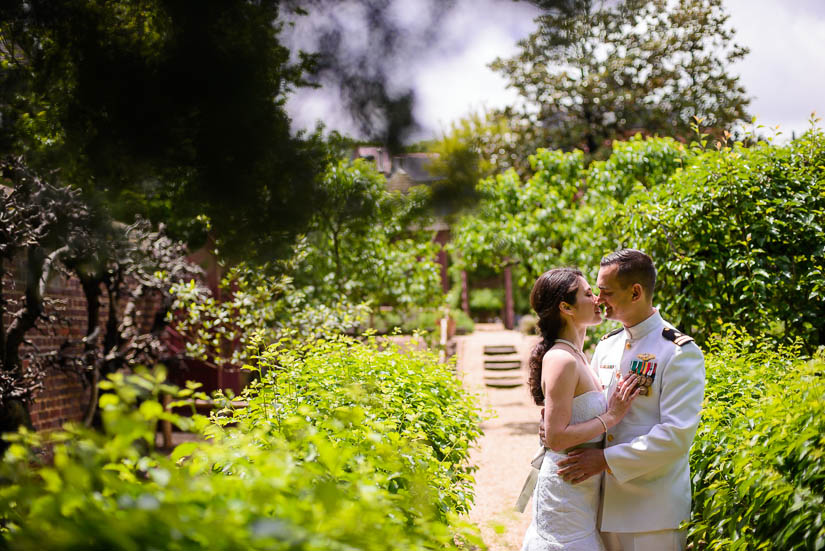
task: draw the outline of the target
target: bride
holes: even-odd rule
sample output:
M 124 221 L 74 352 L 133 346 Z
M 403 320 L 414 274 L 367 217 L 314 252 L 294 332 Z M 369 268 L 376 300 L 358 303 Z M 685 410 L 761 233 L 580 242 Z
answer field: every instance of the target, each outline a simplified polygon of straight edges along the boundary
M 591 288 L 578 269 L 560 268 L 543 273 L 535 283 L 530 296 L 531 305 L 538 315 L 538 325 L 543 339 L 532 351 L 529 364 L 529 385 L 535 404 L 544 406 L 545 453 L 533 498 L 533 519 L 525 536 L 522 551 L 601 551 L 605 549 L 596 527 L 600 489 L 600 475 L 567 483 L 559 476 L 557 463 L 573 448 L 602 447 L 603 434 L 623 418 L 638 393 L 636 375 L 620 381 L 608 404 L 596 375 L 591 369 L 582 349 L 587 327 L 601 323 L 601 314 Z

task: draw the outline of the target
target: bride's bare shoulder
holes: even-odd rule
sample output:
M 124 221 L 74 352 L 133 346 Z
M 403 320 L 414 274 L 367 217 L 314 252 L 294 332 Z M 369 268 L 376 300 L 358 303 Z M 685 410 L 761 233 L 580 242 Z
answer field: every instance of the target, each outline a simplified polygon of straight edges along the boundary
M 544 368 L 566 371 L 571 370 L 575 371 L 577 363 L 576 357 L 570 352 L 561 348 L 555 348 L 547 351 L 543 357 L 542 366 Z

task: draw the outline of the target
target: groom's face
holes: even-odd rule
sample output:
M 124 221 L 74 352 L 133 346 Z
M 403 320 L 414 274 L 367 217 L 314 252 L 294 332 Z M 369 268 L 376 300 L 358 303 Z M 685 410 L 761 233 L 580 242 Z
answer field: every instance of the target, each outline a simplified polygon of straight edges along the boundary
M 623 287 L 617 276 L 618 270 L 618 265 L 611 265 L 600 268 L 597 278 L 597 285 L 599 289 L 598 304 L 603 308 L 605 317 L 612 320 L 622 321 L 624 317 L 632 306 L 632 285 Z

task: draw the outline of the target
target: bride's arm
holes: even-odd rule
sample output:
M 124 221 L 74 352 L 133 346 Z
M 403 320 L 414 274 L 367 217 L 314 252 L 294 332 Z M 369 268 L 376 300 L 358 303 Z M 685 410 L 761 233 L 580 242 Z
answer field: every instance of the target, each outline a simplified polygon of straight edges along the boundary
M 617 411 L 611 407 L 606 413 L 601 415 L 604 424 L 597 417 L 581 423 L 571 424 L 573 398 L 578 381 L 576 361 L 570 354 L 560 350 L 551 350 L 544 356 L 542 366 L 542 385 L 545 396 L 545 413 L 544 417 L 545 445 L 553 451 L 560 452 L 590 440 L 605 432 L 605 427 L 610 428 L 619 422 L 628 408 L 620 408 L 625 411 Z M 618 388 L 614 394 L 624 392 L 625 388 Z

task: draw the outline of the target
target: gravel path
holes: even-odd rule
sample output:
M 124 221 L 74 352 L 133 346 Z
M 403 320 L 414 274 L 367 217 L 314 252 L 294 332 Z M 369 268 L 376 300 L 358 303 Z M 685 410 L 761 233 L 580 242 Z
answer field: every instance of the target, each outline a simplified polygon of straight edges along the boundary
M 523 514 L 515 511 L 513 507 L 529 469 L 529 462 L 538 446 L 539 408 L 531 402 L 527 385 L 527 357 L 537 337 L 526 337 L 517 332 L 502 330 L 500 326 L 477 324 L 474 334 L 457 338 L 457 365 L 466 388 L 472 392 L 480 395 L 486 414 L 482 427 L 484 434 L 470 458 L 478 468 L 475 474 L 476 484 L 475 506 L 470 513 L 470 520 L 480 527 L 483 539 L 491 551 L 520 550 L 523 536 L 531 519 L 530 506 Z M 524 385 L 511 389 L 488 388 L 484 384 L 483 345 L 514 345 L 522 359 L 521 375 Z

